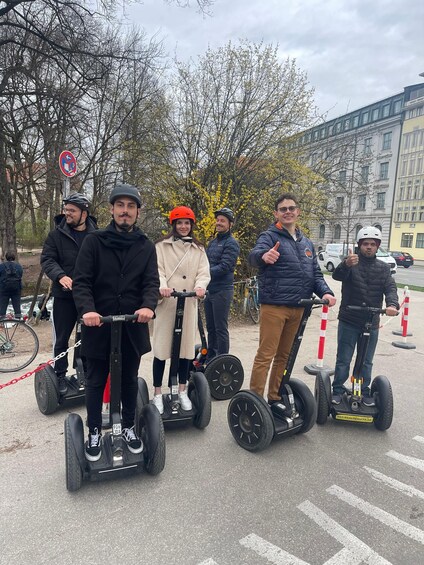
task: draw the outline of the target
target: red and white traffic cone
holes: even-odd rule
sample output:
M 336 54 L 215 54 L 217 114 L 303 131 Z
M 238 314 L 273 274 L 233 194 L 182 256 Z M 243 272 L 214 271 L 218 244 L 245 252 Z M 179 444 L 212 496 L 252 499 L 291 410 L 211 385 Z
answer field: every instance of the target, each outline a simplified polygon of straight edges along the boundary
M 409 298 L 410 294 L 409 289 L 407 289 L 405 294 L 405 298 L 403 310 L 402 341 L 396 342 L 392 342 L 393 346 L 405 349 L 415 349 L 416 345 L 407 342 L 407 336 L 413 334 L 408 334 L 407 327 L 408 329 L 409 307 L 409 302 L 410 302 Z
M 319 372 L 324 370 L 330 375 L 334 374 L 334 370 L 329 367 L 324 366 L 324 359 L 325 341 L 327 324 L 329 307 L 326 303 L 322 308 L 320 331 L 317 359 L 317 363 L 313 364 L 305 365 L 304 370 L 309 374 L 318 374 Z
M 111 423 L 110 422 L 110 375 L 109 373 L 107 380 L 104 390 L 103 395 L 102 418 L 102 427 L 105 428 L 110 427 Z
M 401 306 L 402 311 L 400 329 L 398 330 L 393 330 L 392 333 L 394 335 L 403 336 L 404 316 L 404 307 L 406 295 L 409 289 L 408 286 L 404 286 L 403 300 Z M 406 334 L 408 337 L 414 335 L 410 332 Z

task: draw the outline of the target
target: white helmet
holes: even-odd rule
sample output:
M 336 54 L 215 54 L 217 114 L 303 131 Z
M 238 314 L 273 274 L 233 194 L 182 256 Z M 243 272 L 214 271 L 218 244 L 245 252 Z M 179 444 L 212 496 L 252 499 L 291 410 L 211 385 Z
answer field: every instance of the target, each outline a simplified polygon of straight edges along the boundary
M 364 239 L 373 239 L 377 240 L 381 242 L 382 236 L 381 231 L 377 228 L 373 226 L 368 226 L 363 228 L 358 232 L 357 237 L 357 243 L 359 244 L 360 241 Z

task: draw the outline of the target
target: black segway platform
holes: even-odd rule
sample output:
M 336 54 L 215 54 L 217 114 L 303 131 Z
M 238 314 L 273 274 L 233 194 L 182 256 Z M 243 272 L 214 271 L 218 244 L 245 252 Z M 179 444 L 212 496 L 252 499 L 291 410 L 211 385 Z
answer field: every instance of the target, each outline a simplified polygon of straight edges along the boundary
M 384 431 L 391 426 L 393 415 L 393 397 L 390 383 L 386 376 L 379 375 L 371 382 L 371 396 L 374 400 L 375 406 L 368 406 L 363 403 L 362 386 L 363 380 L 361 374 L 368 347 L 373 318 L 374 314 L 385 314 L 385 309 L 376 308 L 365 306 L 346 306 L 349 309 L 368 313 L 368 317 L 364 325 L 363 331 L 358 341 L 357 348 L 357 354 L 351 379 L 352 386 L 350 390 L 345 388 L 345 392 L 342 394 L 340 404 L 332 404 L 332 389 L 330 373 L 324 370 L 319 372 L 316 376 L 315 385 L 315 396 L 317 407 L 317 423 L 321 425 L 325 424 L 330 414 L 335 420 L 369 424 L 373 423 L 377 429 Z
M 64 424 L 66 468 L 66 486 L 69 491 L 77 491 L 82 485 L 83 480 L 95 481 L 145 471 L 152 475 L 157 475 L 163 470 L 165 463 L 165 441 L 163 425 L 159 412 L 153 405 L 147 403 L 136 411 L 136 430 L 143 443 L 143 451 L 137 455 L 130 452 L 122 436 L 122 430 L 120 414 L 120 399 L 122 364 L 121 357 L 121 345 L 122 323 L 137 321 L 137 315 L 116 315 L 112 316 L 101 317 L 102 323 L 111 323 L 112 330 L 110 363 L 111 387 L 111 397 L 110 404 L 111 408 L 112 430 L 102 435 L 102 455 L 98 461 L 91 462 L 86 459 L 84 451 L 84 428 L 82 419 L 78 414 L 70 413 Z M 144 383 L 143 387 L 147 390 L 147 385 L 143 379 L 138 379 Z
M 74 402 L 82 402 L 85 397 L 85 373 L 82 359 L 80 355 L 80 347 L 76 347 L 74 350 L 73 367 L 76 373 L 65 377 L 67 388 L 66 394 L 62 395 L 59 392 L 59 388 L 58 379 L 53 367 L 47 364 L 40 370 L 35 373 L 34 384 L 35 394 L 38 407 L 41 413 L 48 415 L 54 413 L 59 407 L 72 404 Z M 81 338 L 81 324 L 78 322 L 76 326 L 75 339 L 76 344 Z
M 182 410 L 178 396 L 178 369 L 184 313 L 185 302 L 186 298 L 192 297 L 196 297 L 195 291 L 185 291 L 183 292 L 173 291 L 171 296 L 177 298 L 177 302 L 169 377 L 170 388 L 171 390 L 170 394 L 163 394 L 164 411 L 162 415 L 162 419 L 165 427 L 179 426 L 183 424 L 192 425 L 200 429 L 204 429 L 209 425 L 211 416 L 211 395 L 208 383 L 204 374 L 200 371 L 191 372 L 187 385 L 188 396 L 192 403 L 192 410 Z M 143 406 L 149 403 L 149 397 L 147 388 L 139 381 L 139 388 L 137 400 L 137 411 L 140 412 Z
M 312 393 L 306 384 L 302 381 L 290 378 L 308 320 L 311 314 L 313 305 L 328 304 L 327 300 L 315 299 L 300 300 L 299 306 L 304 306 L 304 312 L 292 346 L 282 380 L 279 393 L 282 401 L 270 405 L 260 396 L 251 390 L 243 390 L 237 393 L 230 401 L 227 414 L 228 423 L 232 434 L 236 442 L 243 448 L 249 451 L 259 451 L 268 447 L 272 440 L 299 433 L 305 433 L 313 427 L 316 417 L 316 404 Z

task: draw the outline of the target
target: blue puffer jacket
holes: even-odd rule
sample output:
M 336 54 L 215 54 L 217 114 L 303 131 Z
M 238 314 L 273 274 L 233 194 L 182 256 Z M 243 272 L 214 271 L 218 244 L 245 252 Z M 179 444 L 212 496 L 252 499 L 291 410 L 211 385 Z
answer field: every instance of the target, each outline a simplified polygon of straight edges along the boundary
M 293 307 L 298 306 L 299 300 L 311 298 L 314 292 L 320 299 L 325 294 L 335 295 L 325 281 L 317 261 L 316 255 L 311 241 L 298 230 L 296 230 L 296 241 L 285 228 L 280 229 L 273 225 L 266 231 L 261 233 L 254 248 L 250 253 L 248 260 L 251 265 L 259 268 L 259 304 L 283 305 Z M 281 255 L 275 264 L 269 265 L 262 260 L 263 254 L 271 249 L 277 241 L 281 242 L 278 251 Z
M 210 266 L 211 281 L 208 286 L 208 292 L 212 294 L 224 290 L 232 289 L 234 282 L 234 271 L 236 266 L 236 262 L 240 252 L 239 244 L 229 231 L 223 234 L 218 234 L 216 238 L 212 240 L 208 246 L 206 251 Z

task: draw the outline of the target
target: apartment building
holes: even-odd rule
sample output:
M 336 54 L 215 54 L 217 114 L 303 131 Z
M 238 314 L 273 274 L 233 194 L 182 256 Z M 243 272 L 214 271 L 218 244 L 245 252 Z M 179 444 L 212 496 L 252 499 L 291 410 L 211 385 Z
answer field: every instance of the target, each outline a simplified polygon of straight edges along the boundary
M 410 252 L 415 259 L 424 260 L 424 83 L 406 87 L 404 91 L 403 118 L 403 123 L 396 182 L 396 187 L 393 205 L 393 215 L 390 234 L 390 249 L 394 251 L 401 250 Z

